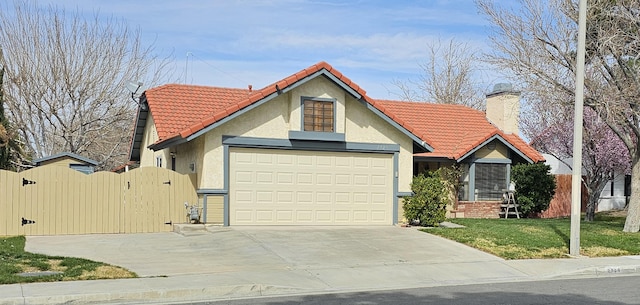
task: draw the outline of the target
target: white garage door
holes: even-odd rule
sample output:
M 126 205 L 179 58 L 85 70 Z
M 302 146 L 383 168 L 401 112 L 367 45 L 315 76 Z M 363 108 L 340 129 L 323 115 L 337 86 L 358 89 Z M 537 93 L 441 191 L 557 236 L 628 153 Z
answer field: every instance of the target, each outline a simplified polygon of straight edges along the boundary
M 393 189 L 393 155 L 387 154 L 306 151 L 286 150 L 231 148 L 230 153 L 230 225 L 392 225 Z

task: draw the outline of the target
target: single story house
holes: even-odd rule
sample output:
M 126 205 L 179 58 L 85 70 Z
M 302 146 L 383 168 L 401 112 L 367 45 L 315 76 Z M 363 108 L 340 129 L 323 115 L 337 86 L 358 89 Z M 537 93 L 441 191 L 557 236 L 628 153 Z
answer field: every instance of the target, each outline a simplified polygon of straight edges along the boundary
M 90 174 L 94 172 L 97 165 L 99 165 L 99 162 L 76 154 L 67 152 L 60 153 L 37 159 L 32 161 L 36 167 L 41 166 L 49 165 L 60 166 L 68 167 L 86 174 Z
M 506 89 L 490 94 L 487 109 L 499 113 L 488 119 L 485 113 L 462 106 L 380 100 L 367 96 L 366 91 L 327 63 L 321 62 L 258 90 L 169 84 L 147 90 L 141 95 L 130 153 L 130 160 L 139 162 L 141 166 L 156 166 L 169 168 L 181 173 L 191 174 L 200 195 L 204 222 L 228 225 L 391 225 L 403 220 L 401 203 L 403 196 L 411 195 L 410 182 L 417 172 L 455 163 L 461 164 L 466 172 L 461 200 L 500 200 L 503 190 L 509 186 L 510 165 L 524 162 L 535 163 L 543 160 L 542 156 L 517 136 L 517 116 L 513 118 L 515 104 L 519 104 L 519 94 Z M 501 124 L 510 127 L 516 121 L 516 131 L 497 128 Z

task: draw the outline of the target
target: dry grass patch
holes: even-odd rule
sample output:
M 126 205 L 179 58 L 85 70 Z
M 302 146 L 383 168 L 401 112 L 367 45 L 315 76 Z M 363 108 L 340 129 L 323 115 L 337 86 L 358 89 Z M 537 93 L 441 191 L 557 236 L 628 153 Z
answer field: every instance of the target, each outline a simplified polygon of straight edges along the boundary
M 538 233 L 543 232 L 543 230 L 537 227 L 530 226 L 526 226 L 524 227 L 520 227 L 519 230 L 523 233 L 530 234 L 534 234 Z
M 568 252 L 569 252 L 569 249 L 565 247 L 555 247 L 553 248 L 546 248 L 540 249 L 537 251 L 530 253 L 530 257 L 529 258 L 537 259 L 546 258 L 559 258 L 566 257 Z
M 105 265 L 107 266 L 98 266 L 95 270 L 91 271 L 83 271 L 82 275 L 77 278 L 71 280 L 81 280 L 104 279 L 110 279 L 133 278 L 137 275 L 125 269 L 119 267 L 111 266 Z
M 590 247 L 583 247 L 581 250 L 581 254 L 590 257 L 600 257 L 617 256 L 622 256 L 631 254 L 627 251 L 619 249 L 607 247 L 597 246 Z
M 125 269 L 98 262 L 80 258 L 51 256 L 33 253 L 25 252 L 24 247 L 27 239 L 23 236 L 17 236 L 13 237 L 4 237 L 0 238 L 0 284 L 8 284 L 38 282 L 67 281 L 77 280 L 131 278 L 137 277 L 136 274 Z M 28 277 L 21 273 L 30 273 Z

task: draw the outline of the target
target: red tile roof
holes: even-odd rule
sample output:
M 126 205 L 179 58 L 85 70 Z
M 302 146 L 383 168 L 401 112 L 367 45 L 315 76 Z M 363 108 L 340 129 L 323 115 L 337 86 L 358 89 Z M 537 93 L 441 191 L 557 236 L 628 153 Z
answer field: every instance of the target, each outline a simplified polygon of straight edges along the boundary
M 528 145 L 518 136 L 514 134 L 505 134 L 486 119 L 485 113 L 477 110 L 460 105 L 426 103 L 422 102 L 406 102 L 383 100 L 376 101 L 383 106 L 387 113 L 391 113 L 403 120 L 410 126 L 424 134 L 424 138 L 429 139 L 428 143 L 434 148 L 434 152 L 415 154 L 419 156 L 442 157 L 457 160 L 487 140 L 497 135 L 502 138 L 535 162 L 545 160 L 540 154 Z
M 213 87 L 186 85 L 168 84 L 145 91 L 145 96 L 150 107 L 160 141 L 173 137 L 194 125 L 200 125 L 202 121 L 213 115 L 225 111 L 228 107 L 237 106 L 239 100 L 247 98 L 252 93 L 247 89 L 237 89 Z
M 294 84 L 324 69 L 360 95 L 367 102 L 421 140 L 434 147 L 435 151 L 423 155 L 457 159 L 494 135 L 499 135 L 535 162 L 543 160 L 542 156 L 534 150 L 517 136 L 504 134 L 486 120 L 484 113 L 463 106 L 378 100 L 367 97 L 365 91 L 341 73 L 325 62 L 321 62 L 259 90 L 239 89 L 186 85 L 168 84 L 145 91 L 145 96 L 155 124 L 159 139 L 154 145 L 176 138 L 186 138 L 244 108 Z

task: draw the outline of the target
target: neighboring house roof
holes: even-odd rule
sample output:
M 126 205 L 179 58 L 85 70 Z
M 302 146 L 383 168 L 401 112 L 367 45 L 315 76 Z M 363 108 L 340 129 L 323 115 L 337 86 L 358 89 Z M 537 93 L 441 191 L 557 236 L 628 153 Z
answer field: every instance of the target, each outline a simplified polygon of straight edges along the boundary
M 33 162 L 38 167 L 41 163 L 61 158 L 66 157 L 78 160 L 79 161 L 83 162 L 89 165 L 98 166 L 99 162 L 73 153 L 67 152 L 62 152 L 64 153 L 60 153 L 41 158 L 33 160 Z
M 416 156 L 435 157 L 442 157 L 455 160 L 459 160 L 465 158 L 486 143 L 495 139 L 501 141 L 512 149 L 533 162 L 543 161 L 544 157 L 515 134 L 506 134 L 488 121 L 484 112 L 460 105 L 427 103 L 421 102 L 404 102 L 384 100 L 378 100 L 380 104 L 386 108 L 387 112 L 392 113 L 426 135 L 434 149 L 432 152 L 415 154 Z
M 130 160 L 139 160 L 143 133 L 148 111 L 152 112 L 159 140 L 149 147 L 156 150 L 189 141 L 244 112 L 254 108 L 320 75 L 327 77 L 359 100 L 369 109 L 410 137 L 422 150 L 426 156 L 441 157 L 458 160 L 467 156 L 483 143 L 497 138 L 532 162 L 542 161 L 543 157 L 517 136 L 505 134 L 488 122 L 483 113 L 463 106 L 404 102 L 373 99 L 367 96 L 365 91 L 341 73 L 325 62 L 321 62 L 259 90 L 237 89 L 173 84 L 165 85 L 145 91 L 141 98 L 142 104 L 138 111 L 137 121 L 131 151 Z

